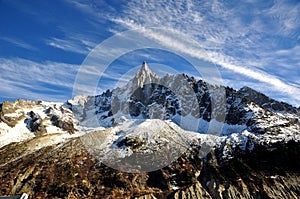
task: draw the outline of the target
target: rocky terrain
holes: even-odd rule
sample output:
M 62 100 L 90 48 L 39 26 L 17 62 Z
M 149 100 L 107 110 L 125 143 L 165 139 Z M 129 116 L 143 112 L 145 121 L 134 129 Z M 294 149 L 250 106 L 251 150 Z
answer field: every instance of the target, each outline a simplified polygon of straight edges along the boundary
M 93 156 L 88 153 L 79 138 L 73 138 L 62 144 L 47 146 L 33 152 L 28 152 L 28 147 L 32 141 L 11 144 L 1 149 L 1 195 L 25 192 L 33 198 L 298 198 L 300 193 L 299 186 L 299 144 L 294 142 L 274 145 L 271 150 L 263 146 L 257 146 L 249 155 L 249 152 L 236 151 L 234 158 L 227 160 L 220 160 L 220 151 L 210 152 L 205 159 L 198 158 L 197 147 L 186 152 L 173 163 L 161 169 L 155 171 L 142 173 L 128 173 L 115 170 L 101 163 Z
M 1 184 L 0 195 L 13 195 L 25 192 L 32 198 L 135 198 L 139 199 L 172 198 L 300 198 L 300 164 L 299 157 L 300 147 L 299 143 L 300 139 L 299 108 L 272 99 L 246 86 L 238 91 L 228 87 L 216 86 L 183 74 L 166 76 L 161 78 L 151 71 L 147 64 L 143 65 L 132 80 L 123 87 L 109 90 L 98 96 L 76 96 L 63 104 L 38 101 L 18 100 L 14 102 L 3 102 L 0 107 L 0 180 Z

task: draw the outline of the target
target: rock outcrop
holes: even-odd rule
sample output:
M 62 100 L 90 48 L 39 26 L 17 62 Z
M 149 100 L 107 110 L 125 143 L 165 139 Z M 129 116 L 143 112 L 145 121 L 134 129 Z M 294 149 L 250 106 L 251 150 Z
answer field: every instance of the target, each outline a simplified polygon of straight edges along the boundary
M 0 195 L 14 195 L 26 192 L 33 198 L 90 198 L 183 199 L 205 198 L 222 199 L 299 198 L 300 194 L 300 139 L 299 110 L 291 106 L 271 99 L 249 88 L 244 88 L 239 91 L 227 87 L 212 85 L 201 80 L 197 80 L 184 74 L 169 75 L 159 79 L 144 62 L 142 67 L 135 76 L 125 87 L 109 90 L 97 96 L 77 96 L 63 104 L 19 100 L 15 102 L 4 102 L 0 107 Z M 131 163 L 136 163 L 132 169 Z
M 299 144 L 291 142 L 286 144 L 282 143 L 277 145 L 271 150 L 267 147 L 259 146 L 250 154 L 244 154 L 239 151 L 234 152 L 235 158 L 223 160 L 220 156 L 221 150 L 214 150 L 204 159 L 198 158 L 199 148 L 195 147 L 185 153 L 170 165 L 156 171 L 141 173 L 124 173 L 110 168 L 99 162 L 86 151 L 79 138 L 74 138 L 65 143 L 42 148 L 32 153 L 26 153 L 26 143 L 15 143 L 1 149 L 0 158 L 0 171 L 1 195 L 11 195 L 26 192 L 33 198 L 135 198 L 139 199 L 152 198 L 170 198 L 174 199 L 187 198 L 217 198 L 221 199 L 230 198 L 234 199 L 239 198 L 298 198 L 300 193 L 299 153 L 300 149 Z M 7 160 L 7 156 L 13 157 L 17 154 L 23 154 L 20 158 Z
M 171 120 L 183 128 L 187 130 L 197 131 L 201 133 L 212 133 L 204 126 L 209 126 L 211 121 L 216 121 L 222 123 L 235 130 L 223 128 L 224 131 L 219 133 L 225 135 L 237 130 L 240 134 L 244 129 L 250 129 L 251 132 L 263 134 L 267 131 L 278 132 L 284 131 L 284 128 L 289 128 L 298 123 L 299 110 L 287 104 L 278 102 L 249 88 L 244 88 L 238 91 L 228 87 L 212 85 L 202 80 L 197 81 L 196 79 L 185 74 L 169 75 L 160 78 L 152 72 L 145 62 L 133 78 L 125 86 L 107 91 L 97 96 L 77 96 L 73 100 L 69 100 L 65 105 L 73 111 L 82 125 L 94 127 L 96 126 L 111 127 L 123 122 L 121 118 L 133 119 L 136 118 Z M 282 114 L 281 110 L 285 110 L 287 114 Z
M 40 101 L 32 102 L 34 101 L 27 100 L 23 100 L 19 99 L 21 100 L 17 100 L 14 102 L 6 101 L 1 104 L 0 105 L 0 123 L 1 121 L 7 124 L 8 126 L 13 127 L 21 120 L 26 118 L 26 113 L 22 112 L 17 113 L 17 110 L 20 109 L 29 108 L 35 106 L 40 103 Z
M 40 115 L 32 111 L 31 111 L 27 114 L 31 117 L 25 120 L 25 121 L 27 124 L 27 128 L 32 132 L 36 133 L 36 135 L 43 135 L 47 133 L 46 127 L 43 125 L 43 121 Z
M 300 114 L 300 109 L 293 106 L 284 102 L 279 102 L 267 96 L 266 95 L 255 90 L 246 86 L 242 88 L 238 91 L 238 92 L 242 94 L 246 98 L 252 101 L 266 109 L 270 111 L 279 113 L 291 118 L 298 122 L 300 118 L 299 116 Z

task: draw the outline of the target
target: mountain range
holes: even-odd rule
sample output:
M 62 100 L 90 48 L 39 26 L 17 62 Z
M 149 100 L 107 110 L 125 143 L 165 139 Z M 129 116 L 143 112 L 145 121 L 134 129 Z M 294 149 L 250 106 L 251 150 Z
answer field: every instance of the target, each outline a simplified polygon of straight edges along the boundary
M 279 102 L 249 87 L 244 87 L 238 90 L 196 79 L 185 74 L 167 75 L 160 77 L 152 71 L 145 61 L 133 78 L 124 85 L 95 96 L 79 95 L 63 103 L 24 100 L 6 101 L 0 105 L 0 177 L 1 186 L 0 195 L 13 195 L 25 192 L 32 198 L 134 198 L 141 199 L 164 198 L 300 198 L 300 163 L 299 159 L 300 145 L 300 109 L 283 102 Z

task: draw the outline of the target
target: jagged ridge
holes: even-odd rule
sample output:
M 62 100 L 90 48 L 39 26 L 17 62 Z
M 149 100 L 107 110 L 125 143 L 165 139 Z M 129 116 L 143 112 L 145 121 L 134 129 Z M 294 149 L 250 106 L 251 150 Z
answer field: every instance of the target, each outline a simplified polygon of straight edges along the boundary
M 195 79 L 184 74 L 180 75 L 170 75 L 160 78 L 152 72 L 145 61 L 142 66 L 133 79 L 129 81 L 127 85 L 121 88 L 117 88 L 94 97 L 87 97 L 83 100 L 85 104 L 78 103 L 78 99 L 69 100 L 67 104 L 77 115 L 80 121 L 84 124 L 90 123 L 90 118 L 95 118 L 95 112 L 98 119 L 93 120 L 93 125 L 99 125 L 107 127 L 113 126 L 119 123 L 120 117 L 132 118 L 155 119 L 168 119 L 180 125 L 184 129 L 196 131 L 203 133 L 208 132 L 206 127 L 211 121 L 216 120 L 226 124 L 226 128 L 230 129 L 239 127 L 239 133 L 243 130 L 248 129 L 255 133 L 265 133 L 267 128 L 272 129 L 290 126 L 298 122 L 299 114 L 298 109 L 294 108 L 290 105 L 278 102 L 250 89 L 244 88 L 239 91 L 227 87 L 212 85 L 201 80 L 197 81 Z M 195 122 L 199 124 L 192 128 L 186 121 L 191 118 Z M 226 99 L 222 100 L 222 92 Z M 212 106 L 212 99 L 214 99 L 214 106 Z M 277 107 L 276 111 L 270 107 Z M 187 119 L 188 115 L 192 115 Z M 222 133 L 227 135 L 227 132 Z
M 24 101 L 1 103 L 0 141 L 14 134 L 16 127 L 22 126 L 22 132 L 16 135 L 31 135 L 22 139 L 17 139 L 6 142 L 0 149 L 0 166 L 1 186 L 0 195 L 16 194 L 26 192 L 35 198 L 143 198 L 275 198 L 279 197 L 296 198 L 300 195 L 299 176 L 300 129 L 298 120 L 299 114 L 287 105 L 283 105 L 284 108 L 274 108 L 274 104 L 280 103 L 261 95 L 263 100 L 257 100 L 247 93 L 257 94 L 244 88 L 239 91 L 226 87 L 213 85 L 186 75 L 168 75 L 159 79 L 144 62 L 142 67 L 131 81 L 124 87 L 105 92 L 98 96 L 78 96 L 64 104 Z M 199 121 L 203 127 L 213 121 L 222 122 L 222 116 L 215 113 L 222 109 L 220 105 L 212 108 L 211 97 L 220 90 L 224 91 L 226 97 L 225 110 L 226 115 L 222 134 L 214 135 L 204 135 L 182 130 L 179 126 L 175 128 L 173 123 L 164 128 L 186 137 L 185 141 L 190 147 L 171 164 L 155 171 L 136 174 L 125 173 L 109 168 L 99 161 L 104 155 L 110 155 L 112 149 L 119 151 L 125 158 L 130 157 L 132 152 L 145 153 L 157 149 L 152 145 L 156 142 L 158 148 L 168 145 L 168 135 L 155 131 L 150 139 L 143 136 L 147 129 L 135 129 L 132 121 L 145 122 L 147 118 L 156 119 L 160 123 L 171 124 L 170 120 L 180 125 L 179 117 Z M 88 146 L 83 145 L 83 140 L 89 140 L 92 147 L 108 144 L 103 153 L 93 154 Z M 175 151 L 164 151 L 166 159 Z M 206 128 L 197 128 L 198 132 L 205 132 Z M 52 132 L 54 125 L 59 133 Z M 146 165 L 151 159 L 146 160 L 142 163 Z M 218 97 L 215 102 L 222 102 Z M 79 121 L 78 125 L 73 113 Z M 190 127 L 182 125 L 186 130 Z M 138 136 L 134 137 L 134 130 Z M 107 128 L 94 128 L 100 126 Z

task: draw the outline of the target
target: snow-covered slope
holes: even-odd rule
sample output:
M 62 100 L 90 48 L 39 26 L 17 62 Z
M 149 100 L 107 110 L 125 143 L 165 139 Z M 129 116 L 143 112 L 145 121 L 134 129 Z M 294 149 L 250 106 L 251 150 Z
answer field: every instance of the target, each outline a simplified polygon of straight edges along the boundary
M 27 100 L 18 100 L 14 102 L 5 101 L 2 105 L 1 103 L 0 123 L 0 147 L 4 146 L 12 142 L 20 142 L 38 137 L 53 134 L 57 135 L 51 137 L 58 137 L 58 135 L 63 135 L 62 138 L 75 133 L 82 127 L 78 127 L 78 123 L 73 114 L 70 110 L 64 107 L 62 103 L 53 103 L 38 101 L 35 102 Z
M 224 137 L 220 137 L 192 132 L 184 130 L 174 123 L 170 121 L 166 121 L 158 119 L 130 119 L 117 126 L 101 131 L 97 131 L 85 135 L 81 137 L 81 141 L 85 145 L 87 150 L 105 164 L 117 169 L 128 172 L 154 171 L 170 164 L 179 157 L 186 151 L 191 149 L 191 145 L 199 146 L 204 143 L 206 144 L 206 148 L 202 150 L 203 156 L 207 154 L 215 145 L 225 139 Z
M 53 103 L 38 101 L 18 100 L 14 102 L 5 102 L 0 105 L 0 169 L 1 195 L 27 191 L 38 198 L 142 198 L 211 198 L 255 198 L 273 198 L 280 197 L 296 198 L 299 191 L 299 154 L 300 130 L 298 109 L 271 99 L 247 87 L 238 91 L 231 88 L 213 85 L 183 74 L 165 76 L 160 78 L 152 72 L 147 64 L 143 63 L 141 68 L 134 77 L 125 86 L 107 91 L 97 96 L 76 96 L 64 103 Z
M 170 120 L 176 123 L 183 129 L 203 133 L 208 133 L 218 135 L 228 135 L 232 133 L 240 133 L 245 130 L 253 133 L 262 134 L 266 132 L 276 134 L 288 130 L 294 132 L 299 129 L 298 112 L 294 111 L 292 117 L 290 113 L 282 114 L 280 112 L 265 108 L 266 100 L 269 99 L 271 104 L 281 104 L 269 98 L 264 99 L 265 104 L 256 103 L 246 92 L 247 88 L 239 91 L 227 87 L 212 85 L 201 80 L 198 81 L 184 74 L 174 75 L 167 75 L 160 78 L 151 71 L 148 65 L 144 62 L 142 66 L 133 79 L 128 82 L 125 86 L 109 91 L 97 96 L 78 96 L 66 103 L 66 106 L 70 108 L 76 115 L 81 125 L 94 127 L 96 126 L 111 127 L 121 123 L 125 119 L 155 119 Z M 290 108 L 290 110 L 298 110 L 295 108 Z
M 237 91 L 240 93 L 246 98 L 264 108 L 279 115 L 286 117 L 295 121 L 295 122 L 299 122 L 300 118 L 300 109 L 292 106 L 289 104 L 283 102 L 279 102 L 253 89 L 246 86 Z
M 198 81 L 184 74 L 174 75 L 169 75 L 159 78 L 151 72 L 150 68 L 144 63 L 132 81 L 131 79 L 126 86 L 109 91 L 95 97 L 81 96 L 68 101 L 66 105 L 77 114 L 81 124 L 116 128 L 124 128 L 124 121 L 130 121 L 153 120 L 158 119 L 177 124 L 181 128 L 181 132 L 188 132 L 186 138 L 194 137 L 193 141 L 186 139 L 192 145 L 201 145 L 206 142 L 209 143 L 216 143 L 211 146 L 222 151 L 222 158 L 233 158 L 233 155 L 237 149 L 246 152 L 251 152 L 255 146 L 259 146 L 263 145 L 272 147 L 275 143 L 287 143 L 291 141 L 299 142 L 300 138 L 299 134 L 300 130 L 298 119 L 299 115 L 296 108 L 286 104 L 281 103 L 260 94 L 255 98 L 255 90 L 247 88 L 237 91 L 231 88 L 220 86 L 215 86 L 201 80 Z M 111 138 L 115 143 L 122 138 L 125 139 L 127 134 L 122 133 Z M 287 111 L 283 113 L 279 109 L 273 110 L 278 104 L 286 107 Z M 136 124 L 129 128 L 141 129 Z M 223 91 L 225 98 L 218 97 Z M 132 131 L 126 128 L 122 132 Z M 136 82 L 144 82 L 143 86 Z M 222 111 L 226 115 L 222 119 Z M 132 153 L 126 147 L 127 153 Z M 111 153 L 105 150 L 106 155 Z M 195 141 L 198 139 L 203 140 L 199 142 Z M 215 101 L 212 105 L 212 97 Z M 153 124 L 151 128 L 156 129 Z M 208 152 L 204 151 L 203 156 Z M 208 146 L 208 151 L 212 148 Z M 269 105 L 273 107 L 268 109 Z M 260 101 L 256 98 L 263 99 Z
M 284 142 L 291 140 L 299 141 L 299 126 L 297 109 L 285 104 L 281 105 L 288 111 L 283 114 L 279 110 L 274 111 L 274 107 L 281 103 L 275 101 L 261 94 L 255 99 L 255 91 L 246 87 L 238 91 L 227 87 L 212 85 L 201 80 L 197 80 L 184 74 L 169 75 L 159 78 L 149 67 L 145 61 L 134 77 L 123 87 L 107 91 L 97 96 L 87 96 L 83 95 L 77 96 L 63 104 L 38 101 L 36 102 L 21 100 L 14 102 L 5 102 L 1 105 L 0 124 L 0 147 L 13 142 L 19 142 L 51 134 L 74 136 L 80 136 L 89 132 L 99 132 L 99 130 L 110 131 L 123 131 L 109 138 L 116 144 L 118 139 L 127 138 L 127 132 L 149 132 L 144 124 L 154 123 L 151 125 L 152 131 L 168 140 L 171 127 L 176 132 L 189 132 L 187 137 L 195 137 L 200 134 L 208 134 L 222 146 L 221 142 L 234 146 L 239 146 L 244 150 L 254 146 L 253 142 L 261 143 Z M 157 129 L 162 123 L 167 124 L 161 131 Z M 141 134 L 131 133 L 131 135 L 140 138 Z M 103 152 L 109 154 L 109 150 Z M 146 121 L 141 123 L 138 121 Z M 110 150 L 114 150 L 113 146 Z

